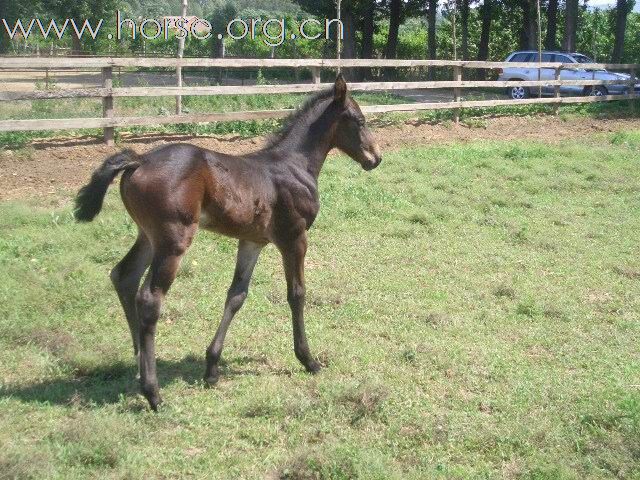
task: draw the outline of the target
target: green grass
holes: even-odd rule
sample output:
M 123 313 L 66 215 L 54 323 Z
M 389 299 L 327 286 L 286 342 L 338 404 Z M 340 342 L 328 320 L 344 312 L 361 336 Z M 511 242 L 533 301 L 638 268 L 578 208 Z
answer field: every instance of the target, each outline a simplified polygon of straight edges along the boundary
M 499 478 L 545 479 L 640 478 L 640 277 L 639 130 L 563 144 L 482 142 L 416 148 L 388 153 L 381 167 L 369 174 L 344 157 L 330 157 L 320 179 L 322 210 L 311 232 L 307 266 L 307 328 L 313 350 L 328 366 L 319 376 L 308 376 L 294 358 L 282 268 L 275 247 L 266 248 L 257 267 L 247 301 L 231 327 L 225 349 L 223 375 L 216 389 L 203 388 L 203 353 L 216 328 L 233 267 L 236 242 L 200 232 L 170 293 L 158 329 L 159 376 L 165 403 L 158 414 L 151 413 L 137 391 L 126 323 L 107 274 L 132 244 L 136 231 L 112 188 L 102 215 L 91 225 L 75 225 L 68 206 L 54 211 L 34 202 L 0 204 L 0 378 L 0 476 L 11 478 L 224 478 L 350 479 Z
M 183 113 L 199 113 L 222 112 L 245 110 L 268 110 L 294 108 L 304 101 L 308 94 L 265 94 L 261 95 L 233 95 L 187 96 L 183 97 Z M 10 101 L 0 103 L 0 119 L 31 119 L 97 117 L 102 117 L 102 104 L 100 99 L 56 99 L 54 100 Z M 175 97 L 122 97 L 115 100 L 117 115 L 128 116 L 169 115 L 175 113 Z M 407 103 L 406 99 L 396 95 L 384 93 L 361 93 L 357 92 L 353 95 L 362 105 Z

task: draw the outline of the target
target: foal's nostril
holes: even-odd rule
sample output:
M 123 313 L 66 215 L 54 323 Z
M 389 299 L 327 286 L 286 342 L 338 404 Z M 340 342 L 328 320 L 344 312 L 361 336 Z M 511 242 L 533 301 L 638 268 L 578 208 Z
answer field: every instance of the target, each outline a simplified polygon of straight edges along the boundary
M 376 167 L 381 163 L 382 159 L 382 154 L 380 148 L 377 143 L 376 145 L 375 143 L 374 147 L 371 152 L 374 160 L 374 167 Z

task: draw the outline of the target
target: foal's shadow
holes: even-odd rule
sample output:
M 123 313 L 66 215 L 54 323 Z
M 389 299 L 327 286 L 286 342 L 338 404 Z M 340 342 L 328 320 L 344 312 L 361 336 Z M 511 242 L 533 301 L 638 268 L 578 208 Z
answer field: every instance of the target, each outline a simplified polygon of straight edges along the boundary
M 68 405 L 78 402 L 85 404 L 103 405 L 117 403 L 121 395 L 130 395 L 139 392 L 138 381 L 134 379 L 137 369 L 132 363 L 118 362 L 110 365 L 97 367 L 74 377 L 49 380 L 24 386 L 8 386 L 0 389 L 0 398 L 15 398 L 28 402 Z M 189 355 L 178 361 L 157 359 L 158 377 L 161 388 L 179 379 L 190 385 L 195 385 L 201 381 L 205 366 L 203 358 Z M 221 376 L 233 376 L 250 374 L 255 375 L 261 374 L 251 367 L 249 373 L 241 366 L 256 363 L 262 363 L 259 359 L 248 357 L 239 357 L 226 364 L 221 361 Z M 283 370 L 271 373 L 282 374 L 291 373 Z

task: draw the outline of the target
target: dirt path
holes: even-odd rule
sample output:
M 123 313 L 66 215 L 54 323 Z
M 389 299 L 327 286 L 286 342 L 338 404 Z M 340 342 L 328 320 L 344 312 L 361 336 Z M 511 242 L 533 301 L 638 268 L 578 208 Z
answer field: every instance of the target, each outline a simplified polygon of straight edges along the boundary
M 36 141 L 28 147 L 16 151 L 0 150 L 0 200 L 22 199 L 38 197 L 47 197 L 54 202 L 63 199 L 68 200 L 68 191 L 73 191 L 86 182 L 93 170 L 109 155 L 127 146 L 141 153 L 168 142 L 188 142 L 214 150 L 229 153 L 243 153 L 259 149 L 265 138 L 244 139 L 232 136 L 220 137 L 194 137 L 179 135 L 146 134 L 142 135 L 124 135 L 118 147 L 107 147 L 95 138 L 81 137 Z M 375 129 L 383 151 L 417 145 L 439 144 L 456 141 L 463 142 L 478 140 L 543 140 L 547 142 L 559 142 L 566 139 L 591 138 L 597 134 L 628 129 L 640 129 L 640 119 L 608 120 L 581 118 L 566 120 L 550 116 L 532 117 L 507 117 L 482 120 L 481 125 L 473 128 L 463 125 L 432 125 L 415 121 Z

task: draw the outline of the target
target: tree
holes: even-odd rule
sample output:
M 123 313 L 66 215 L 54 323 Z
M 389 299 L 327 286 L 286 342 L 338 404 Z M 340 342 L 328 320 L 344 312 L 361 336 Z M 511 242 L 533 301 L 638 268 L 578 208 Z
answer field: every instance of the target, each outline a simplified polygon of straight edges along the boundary
M 112 18 L 118 6 L 118 0 L 43 0 L 43 7 L 46 12 L 49 12 L 60 20 L 65 19 L 73 20 L 77 26 L 78 30 L 82 29 L 86 20 L 95 29 L 100 21 L 104 19 Z M 90 41 L 91 37 L 88 30 L 85 30 L 83 35 L 78 35 L 74 29 L 70 28 L 70 32 L 72 43 L 72 53 L 77 55 L 82 53 L 83 43 Z
M 356 26 L 361 23 L 359 20 L 362 16 L 363 6 L 366 2 L 365 0 L 342 0 L 341 5 L 341 18 L 343 25 L 342 53 L 344 58 L 354 58 L 357 52 L 356 45 Z M 336 18 L 337 10 L 336 4 L 332 1 L 327 1 L 319 2 L 316 0 L 295 0 L 297 4 L 307 12 L 316 15 L 321 18 Z M 345 76 L 349 75 L 349 71 L 344 71 Z
M 363 10 L 363 15 L 361 27 L 362 34 L 361 53 L 361 58 L 373 58 L 373 50 L 374 46 L 373 39 L 375 31 L 375 9 L 376 5 L 375 0 L 367 0 Z
M 557 22 L 558 4 L 558 0 L 549 0 L 546 17 L 547 19 L 547 25 L 546 36 L 544 45 L 547 50 L 555 50 L 557 47 L 556 39 L 557 35 Z
M 612 55 L 612 63 L 621 63 L 624 49 L 624 41 L 628 14 L 630 13 L 633 8 L 635 2 L 632 0 L 617 0 L 616 6 L 615 25 L 615 30 L 614 45 Z
M 482 21 L 480 39 L 477 57 L 477 61 L 486 61 L 489 56 L 489 44 L 492 19 L 492 0 L 484 0 L 484 1 L 481 7 L 481 17 Z M 486 69 L 478 69 L 478 78 L 483 79 L 486 77 Z
M 572 52 L 576 50 L 576 35 L 578 15 L 578 0 L 566 0 L 565 19 L 565 29 L 562 47 L 565 51 Z
M 428 31 L 427 35 L 428 51 L 428 59 L 436 59 L 436 21 L 438 0 L 427 0 L 427 17 Z M 432 80 L 435 74 L 435 69 L 431 68 L 429 70 L 429 79 Z
M 520 49 L 538 49 L 537 40 L 537 35 L 538 31 L 537 22 L 537 7 L 536 0 L 521 0 L 522 17 L 522 21 L 520 37 Z
M 364 9 L 361 27 L 362 37 L 360 57 L 365 59 L 369 58 L 373 58 L 375 23 L 375 10 L 376 5 L 375 0 L 367 0 Z M 371 69 L 361 69 L 361 79 L 366 79 L 372 77 Z
M 344 9 L 341 14 L 341 18 L 343 25 L 343 36 L 342 57 L 347 59 L 356 58 L 356 43 L 355 39 L 356 31 L 354 15 L 351 9 Z
M 470 4 L 470 0 L 460 0 L 459 5 L 460 14 L 461 18 L 461 44 L 462 56 L 463 60 L 468 60 L 469 54 L 469 48 L 468 44 L 469 34 L 469 24 Z
M 399 26 L 401 21 L 402 7 L 402 0 L 391 0 L 389 10 L 390 10 L 389 21 L 389 30 L 386 48 L 385 49 L 385 58 L 392 59 L 396 58 L 397 54 L 397 50 Z
M 0 18 L 5 19 L 7 23 L 11 26 L 15 25 L 15 23 L 25 12 L 22 3 L 24 2 L 18 2 L 7 0 L 0 0 Z M 0 54 L 9 51 L 11 44 L 11 39 L 3 25 L 0 22 Z
M 233 4 L 229 1 L 216 7 L 209 16 L 208 20 L 212 27 L 212 32 L 214 33 L 211 37 L 211 58 L 223 58 L 225 54 L 224 38 L 218 38 L 217 34 L 225 32 L 227 26 L 230 21 L 237 17 L 237 12 Z

